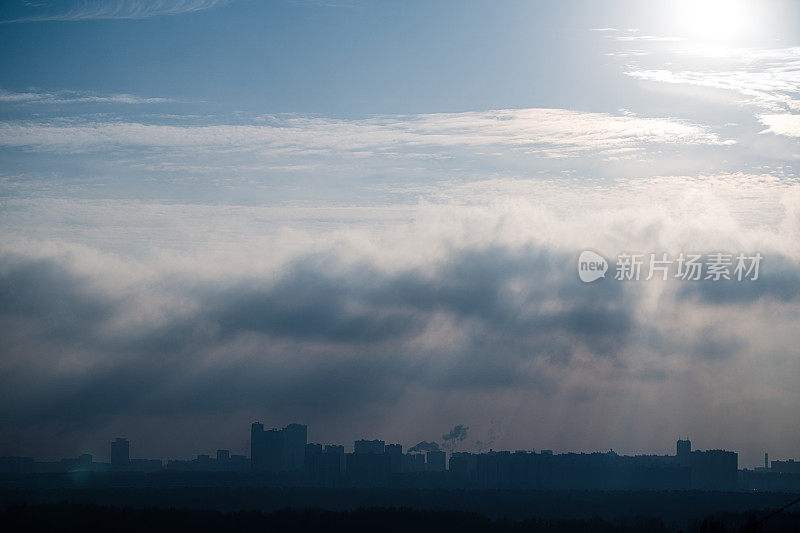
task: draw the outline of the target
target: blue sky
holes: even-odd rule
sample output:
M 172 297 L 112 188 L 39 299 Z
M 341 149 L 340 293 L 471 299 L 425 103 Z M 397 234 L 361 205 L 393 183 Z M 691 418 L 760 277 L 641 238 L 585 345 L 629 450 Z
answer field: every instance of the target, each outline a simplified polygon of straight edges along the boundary
M 130 13 L 137 2 L 45 2 L 24 9 L 23 2 L 4 2 L 2 20 L 54 18 L 50 23 L 6 23 L 2 32 L 4 85 L 7 90 L 20 91 L 32 87 L 146 95 L 171 98 L 227 112 L 281 113 L 288 112 L 339 114 L 447 112 L 526 107 L 575 107 L 603 111 L 655 99 L 630 93 L 634 84 L 615 73 L 615 62 L 604 55 L 616 47 L 587 30 L 594 28 L 634 28 L 654 37 L 673 37 L 684 29 L 677 21 L 686 16 L 678 7 L 632 2 L 494 2 L 314 2 L 260 2 L 240 0 L 228 2 L 161 2 L 167 6 L 188 4 L 187 13 L 159 16 L 159 8 L 143 8 L 139 18 L 112 18 Z M 763 25 L 747 43 L 770 47 L 789 46 L 796 35 L 796 4 L 770 1 L 762 7 L 755 20 Z M 97 12 L 96 5 L 119 6 Z
M 0 307 L 1 454 L 104 454 L 108 437 L 127 433 L 144 456 L 186 456 L 209 451 L 196 443 L 244 451 L 248 421 L 309 423 L 313 440 L 346 442 L 376 436 L 409 444 L 436 438 L 458 423 L 472 428 L 464 446 L 670 452 L 676 436 L 689 434 L 701 449 L 726 446 L 742 452 L 742 464 L 757 464 L 766 449 L 776 458 L 798 456 L 800 432 L 793 423 L 800 375 L 794 329 L 800 313 L 800 190 L 796 167 L 800 152 L 800 8 L 795 2 L 422 2 L 198 0 L 5 2 L 0 9 Z M 751 285 L 601 282 L 584 286 L 575 277 L 575 258 L 586 248 L 612 257 L 621 252 L 763 252 L 764 277 Z M 58 448 L 42 437 L 54 432 L 62 437 Z
M 586 32 L 589 15 L 571 16 L 593 6 L 589 3 L 566 6 L 510 2 L 497 9 L 490 3 L 475 3 L 466 8 L 459 3 L 369 2 L 344 3 L 302 2 L 256 2 L 243 0 L 184 15 L 115 20 L 86 20 L 76 23 L 8 24 L 3 34 L 3 70 L 16 73 L 7 88 L 20 91 L 31 85 L 93 91 L 149 93 L 216 107 L 221 111 L 330 113 L 337 114 L 446 112 L 529 106 L 532 100 L 552 108 L 576 103 L 577 97 L 598 108 L 616 105 L 618 85 L 602 83 L 601 93 L 588 94 L 577 85 L 590 70 L 603 71 L 596 37 Z M 558 79 L 558 84 L 542 83 L 542 79 Z

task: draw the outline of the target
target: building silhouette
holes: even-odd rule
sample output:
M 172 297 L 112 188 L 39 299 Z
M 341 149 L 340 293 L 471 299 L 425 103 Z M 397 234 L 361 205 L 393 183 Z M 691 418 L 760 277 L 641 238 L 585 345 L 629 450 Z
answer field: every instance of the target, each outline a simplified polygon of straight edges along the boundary
M 280 430 L 276 429 L 265 430 L 263 424 L 256 422 L 251 425 L 251 466 L 254 471 L 261 472 L 282 472 L 303 470 L 305 461 L 307 438 L 307 426 L 298 424 L 291 424 Z
M 385 446 L 385 453 L 389 456 L 390 460 L 390 468 L 392 473 L 398 473 L 403 471 L 403 448 L 401 444 L 389 444 Z
M 800 460 L 772 461 L 771 467 L 738 470 L 738 453 L 725 450 L 693 450 L 690 439 L 681 439 L 676 442 L 675 455 L 620 455 L 612 451 L 588 453 L 555 453 L 551 450 L 531 451 L 491 451 L 484 453 L 455 452 L 450 454 L 431 446 L 427 452 L 404 453 L 402 444 L 363 439 L 353 442 L 353 453 L 346 453 L 343 445 L 308 443 L 306 425 L 290 424 L 281 429 L 267 429 L 257 421 L 251 425 L 250 457 L 232 454 L 226 449 L 218 449 L 215 454 L 201 454 L 190 460 L 170 460 L 164 465 L 160 459 L 131 459 L 130 442 L 121 436 L 111 442 L 110 463 L 96 462 L 90 454 L 53 461 L 39 462 L 27 457 L 0 457 L 0 474 L 16 475 L 43 473 L 96 472 L 156 474 L 190 472 L 205 473 L 191 481 L 201 483 L 215 473 L 231 473 L 233 477 L 225 478 L 225 483 L 235 485 L 239 483 L 276 486 L 450 488 L 558 490 L 567 489 L 590 490 L 800 490 Z
M 110 454 L 111 464 L 111 469 L 115 471 L 125 471 L 130 469 L 130 444 L 127 439 L 117 437 L 111 444 L 111 450 Z
M 354 454 L 383 454 L 385 450 L 385 441 L 381 440 L 366 440 L 362 439 L 354 442 Z
M 794 459 L 782 461 L 783 460 L 776 460 L 772 461 L 771 465 L 771 470 L 777 473 L 794 474 L 800 474 L 800 461 L 795 461 Z
M 687 460 L 692 451 L 691 446 L 691 441 L 687 439 L 678 439 L 676 446 L 676 455 L 679 460 Z
M 446 470 L 446 452 L 439 450 L 432 450 L 427 452 L 426 457 L 426 462 L 427 470 L 433 472 L 442 472 Z
M 304 462 L 305 446 L 307 442 L 307 426 L 298 424 L 289 424 L 282 430 L 283 440 L 282 469 L 289 471 L 303 470 L 304 466 Z
M 391 464 L 391 455 L 386 453 L 384 440 L 362 440 L 354 441 L 354 453 L 346 456 L 346 469 L 349 480 L 358 485 L 375 486 L 381 486 L 388 483 L 392 471 Z
M 677 440 L 676 451 L 676 459 L 679 464 L 689 468 L 690 474 L 690 487 L 694 489 L 715 490 L 723 490 L 735 488 L 738 483 L 738 453 L 722 450 L 692 451 L 691 442 L 687 440 Z

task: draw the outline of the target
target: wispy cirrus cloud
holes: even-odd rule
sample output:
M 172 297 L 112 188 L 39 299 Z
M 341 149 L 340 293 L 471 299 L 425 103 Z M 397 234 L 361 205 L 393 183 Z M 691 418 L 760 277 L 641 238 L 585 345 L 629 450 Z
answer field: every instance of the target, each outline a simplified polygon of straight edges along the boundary
M 782 69 L 768 69 L 761 71 L 734 71 L 712 72 L 676 71 L 661 69 L 627 71 L 626 75 L 636 79 L 661 83 L 690 85 L 732 91 L 743 97 L 743 102 L 773 111 L 788 109 L 800 111 L 800 70 Z
M 650 42 L 664 42 L 683 41 L 683 38 L 674 36 L 662 36 L 656 35 L 640 34 L 640 30 L 636 28 L 621 29 L 610 27 L 603 27 L 601 28 L 592 28 L 591 31 L 603 33 L 607 38 L 623 42 L 641 41 Z
M 77 21 L 107 19 L 146 19 L 160 16 L 192 13 L 207 10 L 230 2 L 232 0 L 153 0 L 149 1 L 135 0 L 82 0 L 69 2 L 38 2 L 26 7 L 27 14 L 21 17 L 4 20 L 0 20 L 0 24 L 23 23 L 54 21 Z
M 122 104 L 153 104 L 174 102 L 170 99 L 158 97 L 145 97 L 129 94 L 115 94 L 105 95 L 79 91 L 39 91 L 13 92 L 0 89 L 0 104 Z
M 745 49 L 699 46 L 695 48 L 683 47 L 671 51 L 676 58 L 688 59 L 695 64 L 693 68 L 644 68 L 636 64 L 628 65 L 625 75 L 644 82 L 710 89 L 734 95 L 741 105 L 754 107 L 762 113 L 757 115 L 758 120 L 769 127 L 765 132 L 792 137 L 797 137 L 797 118 L 800 111 L 800 47 L 773 49 Z M 710 58 L 715 59 L 712 63 L 716 68 L 703 68 L 704 62 Z
M 590 153 L 615 157 L 640 151 L 649 144 L 663 143 L 676 144 L 725 145 L 735 141 L 724 140 L 703 126 L 667 118 L 646 118 L 556 109 L 508 109 L 482 112 L 450 113 L 378 117 L 356 120 L 344 120 L 316 117 L 267 117 L 264 124 L 192 126 L 130 122 L 75 122 L 67 123 L 7 122 L 0 124 L 0 145 L 46 151 L 89 151 L 105 149 L 110 146 L 125 148 L 219 149 L 259 150 L 293 152 L 325 151 L 352 152 L 368 151 L 389 153 L 395 150 L 432 147 L 444 150 L 457 147 L 484 147 L 499 146 L 547 157 L 572 157 Z
M 616 40 L 624 42 L 638 41 L 659 42 L 667 42 L 682 41 L 683 39 L 679 37 L 666 36 L 644 35 L 620 35 L 615 37 Z

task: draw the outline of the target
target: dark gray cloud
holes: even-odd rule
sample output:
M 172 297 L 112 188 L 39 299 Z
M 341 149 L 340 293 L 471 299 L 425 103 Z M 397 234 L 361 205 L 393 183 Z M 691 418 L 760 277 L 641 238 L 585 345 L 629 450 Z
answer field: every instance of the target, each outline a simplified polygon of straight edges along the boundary
M 77 275 L 59 263 L 49 260 L 27 260 L 21 257 L 0 257 L 0 317 L 36 321 L 39 336 L 45 336 L 63 340 L 77 331 L 84 337 L 118 305 L 109 295 L 93 292 L 89 287 L 90 279 L 84 276 Z
M 336 343 L 365 344 L 412 336 L 418 333 L 424 325 L 420 316 L 397 305 L 370 305 L 369 297 L 375 292 L 391 290 L 382 276 L 367 266 L 355 269 L 344 276 L 333 276 L 326 274 L 325 265 L 308 258 L 295 264 L 291 270 L 273 286 L 257 289 L 258 280 L 250 280 L 235 287 L 222 289 L 207 300 L 203 318 L 219 325 L 221 336 L 234 336 L 244 331 L 248 331 L 303 341 L 317 340 Z M 365 307 L 361 310 L 348 310 L 353 303 Z
M 689 281 L 682 283 L 678 296 L 680 300 L 699 302 L 717 305 L 740 305 L 762 301 L 787 302 L 796 301 L 800 295 L 800 264 L 785 256 L 770 254 L 766 254 L 760 265 L 759 277 L 756 281 L 745 279 L 740 281 L 735 279 L 710 282 L 702 281 Z
M 385 272 L 370 264 L 333 269 L 323 257 L 310 256 L 300 259 L 270 284 L 255 278 L 219 283 L 181 283 L 172 288 L 174 295 L 198 302 L 196 313 L 166 318 L 155 326 L 106 327 L 109 323 L 124 324 L 131 307 L 130 296 L 121 296 L 54 260 L 29 261 L 6 257 L 0 264 L 0 325 L 3 366 L 0 375 L 2 427 L 18 430 L 56 421 L 77 430 L 97 428 L 128 415 L 172 417 L 239 412 L 288 413 L 300 420 L 329 416 L 343 421 L 377 405 L 394 406 L 411 386 L 433 391 L 532 389 L 553 392 L 559 385 L 530 367 L 531 361 L 542 360 L 559 366 L 568 363 L 575 350 L 583 349 L 602 357 L 613 357 L 625 344 L 635 322 L 622 284 L 580 284 L 573 274 L 574 258 L 531 248 L 512 250 L 500 246 L 458 251 L 432 269 Z M 439 338 L 427 343 L 426 332 L 437 319 L 446 320 L 455 339 Z

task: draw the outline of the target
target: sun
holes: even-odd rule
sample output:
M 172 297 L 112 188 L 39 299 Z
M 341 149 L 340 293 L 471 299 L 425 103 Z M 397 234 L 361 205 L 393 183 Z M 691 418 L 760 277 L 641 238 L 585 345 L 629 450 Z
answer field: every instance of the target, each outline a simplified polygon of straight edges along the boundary
M 734 40 L 738 40 L 747 33 L 751 14 L 751 3 L 746 0 L 692 0 L 683 3 L 678 11 L 678 23 L 685 31 L 688 37 L 699 41 L 710 42 L 722 42 Z

